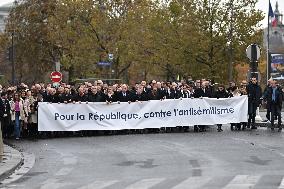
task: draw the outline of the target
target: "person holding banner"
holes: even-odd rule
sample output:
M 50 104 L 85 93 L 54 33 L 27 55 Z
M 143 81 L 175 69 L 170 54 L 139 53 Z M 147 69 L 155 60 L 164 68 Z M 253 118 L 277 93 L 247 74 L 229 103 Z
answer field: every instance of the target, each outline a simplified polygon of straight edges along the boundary
M 105 97 L 107 102 L 109 103 L 116 102 L 116 93 L 114 91 L 114 86 L 109 86 L 107 90 L 107 92 L 106 97 Z
M 149 99 L 148 95 L 146 93 L 145 91 L 144 93 L 143 86 L 139 85 L 137 88 L 136 92 L 134 96 L 134 99 L 132 100 L 137 101 L 148 101 Z
M 84 88 L 82 87 L 81 86 L 78 90 L 78 94 L 74 96 L 73 100 L 73 104 L 75 102 L 80 102 L 78 103 L 82 102 L 86 102 L 88 100 L 87 96 L 84 91 Z
M 92 93 L 88 94 L 87 101 L 90 102 L 105 102 L 106 100 L 105 94 L 103 93 L 99 93 L 97 90 L 97 86 L 92 86 L 91 88 L 91 92 Z
M 261 87 L 258 85 L 257 80 L 254 76 L 252 79 L 251 77 L 251 82 L 248 84 L 246 88 L 247 88 L 248 102 L 248 112 L 249 116 L 248 123 L 248 128 L 255 129 L 257 129 L 255 125 L 255 121 L 257 106 L 258 108 L 261 103 L 261 98 L 262 94 Z
M 206 82 L 204 80 L 201 85 L 201 88 L 197 88 L 195 91 L 194 96 L 194 98 L 199 98 L 208 97 L 208 98 L 212 97 L 212 93 L 211 92 L 206 86 Z M 204 125 L 200 125 L 198 126 L 194 126 L 194 131 L 197 132 L 201 131 L 202 132 L 206 131 L 205 128 L 205 126 Z
M 213 97 L 218 99 L 221 98 L 228 98 L 229 96 L 230 95 L 226 92 L 225 87 L 224 85 L 219 85 L 217 90 L 213 96 Z M 218 132 L 224 131 L 222 129 L 222 124 L 217 124 L 218 128 L 218 130 L 217 128 Z
M 63 102 L 66 103 L 70 103 L 71 102 L 73 97 L 72 97 L 71 93 L 70 88 L 66 87 L 64 89 Z
M 120 102 L 129 102 L 133 101 L 133 96 L 128 89 L 128 86 L 125 84 L 124 83 L 121 87 L 121 91 L 117 93 L 117 101 Z

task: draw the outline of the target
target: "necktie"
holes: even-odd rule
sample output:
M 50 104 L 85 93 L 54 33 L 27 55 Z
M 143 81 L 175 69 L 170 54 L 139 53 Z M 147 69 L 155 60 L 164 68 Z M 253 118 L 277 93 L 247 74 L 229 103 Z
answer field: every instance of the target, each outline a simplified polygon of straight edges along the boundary
M 272 100 L 275 101 L 276 101 L 276 97 L 275 92 L 276 94 L 276 88 L 273 88 Z

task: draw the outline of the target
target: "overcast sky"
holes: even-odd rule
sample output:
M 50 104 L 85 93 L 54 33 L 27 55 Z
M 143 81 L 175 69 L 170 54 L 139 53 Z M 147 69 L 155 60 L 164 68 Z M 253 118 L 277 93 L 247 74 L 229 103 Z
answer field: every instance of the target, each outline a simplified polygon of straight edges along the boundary
M 267 25 L 267 20 L 268 8 L 269 0 L 258 0 L 257 7 L 257 8 L 265 12 L 266 17 L 261 23 L 263 27 L 266 27 Z M 282 0 L 278 0 L 279 4 L 279 10 L 282 14 L 284 11 L 284 1 Z M 0 6 L 7 3 L 12 2 L 14 1 L 12 0 L 0 0 Z M 271 0 L 271 5 L 272 3 L 273 10 L 275 10 L 275 5 L 277 0 Z

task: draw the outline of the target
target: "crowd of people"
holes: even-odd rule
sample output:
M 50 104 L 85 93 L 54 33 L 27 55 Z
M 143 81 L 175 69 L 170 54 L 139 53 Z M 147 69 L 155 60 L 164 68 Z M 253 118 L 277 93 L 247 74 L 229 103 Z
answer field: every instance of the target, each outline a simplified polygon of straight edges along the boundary
M 39 102 L 60 103 L 100 102 L 112 103 L 113 102 L 124 102 L 133 103 L 137 101 L 159 100 L 168 99 L 191 98 L 201 98 L 205 97 L 212 98 L 227 98 L 244 95 L 248 95 L 249 105 L 248 109 L 249 117 L 248 122 L 244 123 L 231 123 L 231 129 L 234 130 L 256 129 L 255 122 L 256 110 L 264 101 L 267 109 L 267 119 L 271 121 L 272 129 L 274 129 L 274 119 L 278 118 L 278 127 L 281 132 L 281 126 L 282 90 L 276 81 L 270 80 L 263 93 L 257 82 L 257 78 L 252 78 L 250 82 L 242 81 L 239 86 L 234 82 L 230 82 L 227 88 L 221 84 L 212 84 L 210 80 L 203 79 L 199 80 L 183 80 L 179 82 L 158 82 L 154 80 L 148 83 L 143 81 L 132 86 L 125 84 L 119 84 L 109 85 L 100 80 L 93 82 L 86 82 L 77 86 L 61 83 L 58 87 L 54 87 L 50 84 L 39 83 L 31 86 L 30 87 L 23 83 L 18 86 L 12 86 L 8 87 L 0 86 L 1 99 L 0 104 L 0 113 L 2 133 L 4 138 L 14 138 L 18 140 L 23 137 L 35 137 L 59 135 L 93 135 L 99 133 L 110 134 L 136 132 L 140 133 L 149 132 L 171 132 L 173 128 L 147 129 L 137 131 L 106 131 L 102 133 L 101 131 L 62 132 L 38 132 L 37 125 L 38 120 L 37 111 Z M 204 132 L 206 127 L 201 125 L 197 125 L 193 127 L 195 132 Z M 184 131 L 188 131 L 189 127 L 177 127 Z M 222 132 L 222 125 L 218 124 L 218 131 Z

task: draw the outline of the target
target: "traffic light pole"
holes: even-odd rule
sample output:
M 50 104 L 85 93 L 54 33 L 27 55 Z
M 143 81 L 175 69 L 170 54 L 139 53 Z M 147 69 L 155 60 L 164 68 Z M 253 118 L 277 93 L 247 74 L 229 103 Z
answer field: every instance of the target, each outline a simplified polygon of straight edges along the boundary
M 256 78 L 257 80 L 259 79 L 258 76 L 258 65 L 257 50 L 257 44 L 252 44 L 251 47 L 251 57 L 250 68 L 251 78 Z

